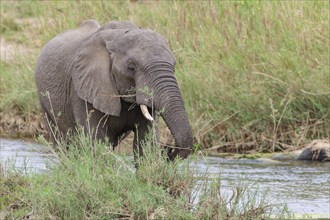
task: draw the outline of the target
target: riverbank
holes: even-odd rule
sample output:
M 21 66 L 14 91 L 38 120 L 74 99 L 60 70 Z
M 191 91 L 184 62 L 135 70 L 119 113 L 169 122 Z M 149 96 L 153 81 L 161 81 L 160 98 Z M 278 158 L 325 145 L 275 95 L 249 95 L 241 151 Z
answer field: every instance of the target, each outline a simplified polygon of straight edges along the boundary
M 0 137 L 34 137 L 44 133 L 34 79 L 34 66 L 43 45 L 60 32 L 75 27 L 84 20 L 93 18 L 103 24 L 111 20 L 132 20 L 140 26 L 155 30 L 165 36 L 177 60 L 176 75 L 183 96 L 195 137 L 201 149 L 213 147 L 222 152 L 238 152 L 236 153 L 290 151 L 300 149 L 313 139 L 327 139 L 330 132 L 329 71 L 329 35 L 328 10 L 329 2 L 324 1 L 312 2 L 220 2 L 216 1 L 204 2 L 145 2 L 92 2 L 88 1 L 76 2 L 6 2 L 1 2 L 1 74 L 0 107 L 1 114 Z M 172 142 L 164 126 L 162 136 L 165 142 Z
M 21 113 L 17 111 L 12 111 L 8 112 L 0 112 L 0 137 L 6 138 L 19 139 L 34 139 L 41 135 L 47 135 L 47 134 L 41 112 L 34 112 L 30 114 Z

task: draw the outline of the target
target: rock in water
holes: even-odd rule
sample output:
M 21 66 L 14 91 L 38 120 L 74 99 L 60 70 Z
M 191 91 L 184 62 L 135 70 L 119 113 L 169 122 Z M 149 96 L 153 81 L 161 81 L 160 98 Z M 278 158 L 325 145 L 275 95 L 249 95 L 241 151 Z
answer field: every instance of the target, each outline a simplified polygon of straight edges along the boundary
M 307 145 L 298 158 L 298 160 L 304 160 L 323 161 L 329 161 L 330 163 L 330 145 L 329 140 L 314 140 L 308 145 Z

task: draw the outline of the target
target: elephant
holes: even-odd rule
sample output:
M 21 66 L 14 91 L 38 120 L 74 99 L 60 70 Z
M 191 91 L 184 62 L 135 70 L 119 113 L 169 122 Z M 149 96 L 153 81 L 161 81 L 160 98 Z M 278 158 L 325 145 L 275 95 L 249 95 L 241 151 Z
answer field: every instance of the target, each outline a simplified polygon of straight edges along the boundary
M 56 125 L 61 134 L 73 133 L 77 131 L 78 125 L 86 131 L 91 132 L 97 140 L 109 140 L 113 148 L 117 146 L 121 137 L 130 132 L 134 132 L 133 149 L 135 157 L 143 155 L 143 143 L 146 139 L 148 132 L 159 115 L 163 118 L 175 141 L 175 146 L 166 152 L 169 160 L 176 158 L 187 158 L 193 148 L 193 136 L 192 131 L 185 108 L 181 92 L 174 74 L 176 61 L 164 37 L 158 33 L 149 29 L 140 28 L 130 21 L 111 21 L 102 26 L 95 20 L 86 20 L 76 29 L 66 30 L 53 38 L 42 49 L 35 68 L 35 78 L 42 111 L 45 116 L 49 131 Z

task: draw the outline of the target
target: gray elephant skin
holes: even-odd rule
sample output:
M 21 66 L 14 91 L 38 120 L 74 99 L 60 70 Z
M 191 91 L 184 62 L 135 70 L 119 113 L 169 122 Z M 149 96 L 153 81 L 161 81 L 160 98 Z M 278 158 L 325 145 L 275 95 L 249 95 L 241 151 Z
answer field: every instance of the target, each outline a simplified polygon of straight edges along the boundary
M 190 154 L 193 144 L 193 137 L 182 97 L 174 74 L 175 64 L 175 59 L 164 37 L 152 30 L 139 28 L 131 22 L 126 22 L 113 21 L 101 26 L 95 20 L 89 20 L 84 22 L 76 29 L 65 31 L 48 42 L 42 50 L 36 65 L 35 76 L 41 107 L 46 119 L 48 128 L 57 127 L 61 134 L 76 132 L 78 125 L 82 126 L 86 132 L 90 132 L 98 139 L 108 138 L 113 147 L 117 145 L 120 138 L 129 132 L 134 131 L 133 151 L 138 155 L 143 156 L 142 143 L 145 139 L 148 131 L 152 126 L 153 115 L 159 113 L 169 128 L 174 138 L 176 147 L 168 152 L 168 156 L 171 160 L 178 156 L 184 158 Z

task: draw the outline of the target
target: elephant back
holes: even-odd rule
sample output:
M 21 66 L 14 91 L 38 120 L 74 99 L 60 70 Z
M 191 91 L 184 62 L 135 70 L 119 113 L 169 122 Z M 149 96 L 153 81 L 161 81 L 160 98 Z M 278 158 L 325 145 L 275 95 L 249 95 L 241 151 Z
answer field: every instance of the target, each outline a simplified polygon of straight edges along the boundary
M 65 31 L 55 37 L 46 44 L 43 48 L 37 61 L 35 69 L 35 78 L 41 105 L 44 111 L 48 112 L 49 116 L 55 121 L 53 113 L 54 113 L 56 118 L 60 114 L 65 114 L 70 115 L 70 96 L 72 92 L 71 87 L 71 73 L 73 66 L 73 62 L 76 56 L 83 44 L 85 38 L 96 32 L 100 25 L 95 21 L 89 20 L 84 22 L 76 29 Z M 73 116 L 68 117 L 72 118 Z

